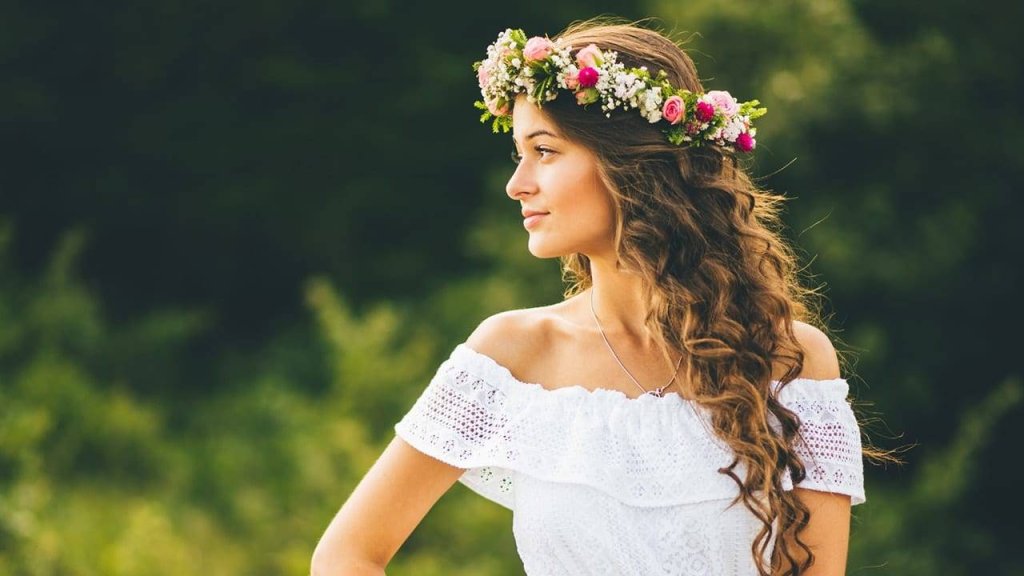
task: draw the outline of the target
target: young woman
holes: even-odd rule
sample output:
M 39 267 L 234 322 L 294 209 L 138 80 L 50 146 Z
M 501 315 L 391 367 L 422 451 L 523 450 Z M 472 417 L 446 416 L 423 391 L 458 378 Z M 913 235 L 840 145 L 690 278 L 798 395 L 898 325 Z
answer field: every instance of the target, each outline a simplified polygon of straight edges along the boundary
M 457 481 L 514 511 L 513 529 L 526 572 L 531 575 L 839 575 L 845 572 L 851 505 L 864 502 L 861 436 L 833 345 L 815 323 L 809 304 L 812 293 L 798 285 L 793 254 L 777 231 L 779 198 L 756 188 L 740 163 L 756 146 L 754 120 L 764 112 L 755 101 L 740 103 L 725 91 L 704 92 L 689 56 L 662 34 L 633 25 L 590 22 L 573 26 L 552 40 L 507 29 L 476 68 L 484 100 L 477 105 L 496 130 L 512 130 L 517 167 L 505 190 L 523 214 L 530 253 L 539 258 L 559 257 L 571 285 L 563 301 L 544 307 L 503 312 L 485 320 L 450 356 L 396 428 L 397 435 L 331 522 L 313 555 L 314 574 L 379 574 L 432 506 Z

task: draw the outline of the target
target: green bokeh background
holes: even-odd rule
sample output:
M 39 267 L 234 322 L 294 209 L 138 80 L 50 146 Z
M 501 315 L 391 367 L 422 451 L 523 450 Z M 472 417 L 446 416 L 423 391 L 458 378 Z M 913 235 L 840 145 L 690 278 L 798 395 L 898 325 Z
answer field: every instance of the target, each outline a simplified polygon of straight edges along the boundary
M 685 40 L 707 86 L 765 103 L 754 170 L 764 186 L 791 197 L 785 221 L 815 282 L 824 285 L 828 312 L 870 440 L 884 448 L 908 447 L 905 466 L 867 467 L 867 503 L 854 509 L 849 574 L 1024 574 L 1018 461 L 1024 421 L 1020 328 L 1024 226 L 1020 225 L 1023 151 L 1020 2 L 872 0 L 546 2 L 527 0 L 499 7 L 467 2 L 154 2 L 102 4 L 0 3 L 0 438 L 0 574 L 55 575 L 305 574 L 316 541 L 443 359 L 485 317 L 500 310 L 553 303 L 561 294 L 557 261 L 531 258 L 515 205 L 504 195 L 511 141 L 490 134 L 471 105 L 478 93 L 470 66 L 505 26 L 552 36 L 571 21 L 605 13 L 647 18 Z M 521 575 L 511 530 L 511 513 L 456 485 L 429 514 L 388 568 L 395 575 Z

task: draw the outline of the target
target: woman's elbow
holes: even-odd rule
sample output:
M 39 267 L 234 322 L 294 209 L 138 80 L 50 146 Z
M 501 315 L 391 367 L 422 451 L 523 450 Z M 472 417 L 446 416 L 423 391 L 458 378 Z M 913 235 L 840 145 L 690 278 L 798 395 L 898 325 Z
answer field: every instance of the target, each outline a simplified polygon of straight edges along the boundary
M 324 546 L 322 542 L 315 549 L 311 559 L 311 576 L 384 576 L 386 571 L 383 567 L 372 561 L 364 559 L 353 553 L 347 553 Z

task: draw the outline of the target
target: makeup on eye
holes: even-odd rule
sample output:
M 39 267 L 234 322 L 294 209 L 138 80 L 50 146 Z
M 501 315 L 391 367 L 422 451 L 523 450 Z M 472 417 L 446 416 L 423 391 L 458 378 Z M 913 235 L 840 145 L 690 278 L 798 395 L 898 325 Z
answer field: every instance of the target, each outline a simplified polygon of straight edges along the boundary
M 524 140 L 527 142 L 537 137 L 546 136 L 556 139 L 562 139 L 559 135 L 551 131 L 542 128 L 534 131 L 527 135 Z M 516 150 L 518 153 L 519 145 L 514 135 L 512 139 Z M 535 149 L 541 148 L 543 146 L 539 145 L 534 148 Z M 553 150 L 548 149 L 546 150 L 553 152 Z
M 538 145 L 533 147 L 533 150 L 539 154 L 542 160 L 550 155 L 558 153 L 553 149 L 543 145 Z M 517 164 L 521 162 L 524 156 L 517 151 L 519 150 L 513 150 L 511 153 L 511 158 L 513 163 Z

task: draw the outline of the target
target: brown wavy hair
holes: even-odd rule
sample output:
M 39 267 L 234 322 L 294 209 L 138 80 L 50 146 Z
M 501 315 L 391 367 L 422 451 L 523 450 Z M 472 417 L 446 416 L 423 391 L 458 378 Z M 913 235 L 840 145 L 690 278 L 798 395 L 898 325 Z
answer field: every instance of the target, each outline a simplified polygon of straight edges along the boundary
M 715 433 L 731 446 L 736 458 L 721 470 L 740 486 L 739 500 L 764 524 L 751 547 L 761 576 L 768 575 L 761 559 L 771 552 L 772 573 L 799 576 L 815 561 L 812 551 L 799 537 L 811 517 L 808 508 L 791 492 L 782 488 L 781 472 L 788 469 L 795 484 L 805 479 L 806 470 L 793 448 L 800 422 L 797 415 L 780 404 L 771 388 L 774 365 L 786 367 L 782 387 L 801 374 L 804 358 L 791 323 L 798 319 L 822 327 L 815 290 L 801 286 L 796 255 L 784 239 L 779 215 L 783 197 L 759 189 L 733 154 L 713 148 L 685 148 L 670 144 L 660 130 L 636 113 L 612 114 L 610 119 L 594 108 L 579 107 L 570 96 L 544 103 L 544 110 L 568 138 L 596 152 L 602 179 L 613 196 L 616 214 L 615 243 L 619 267 L 641 276 L 647 309 L 645 325 L 661 339 L 666 359 L 683 354 L 686 378 L 695 400 L 710 410 Z M 593 43 L 603 50 L 615 50 L 626 67 L 646 66 L 652 73 L 664 70 L 674 86 L 703 92 L 693 61 L 675 42 L 659 32 L 630 23 L 604 18 L 575 23 L 557 36 L 577 49 Z M 565 293 L 566 299 L 592 286 L 588 257 L 578 253 L 561 257 L 563 278 L 570 284 Z M 769 412 L 782 424 L 778 432 L 769 423 Z M 773 544 L 773 522 L 778 522 L 779 535 Z M 737 466 L 747 471 L 745 479 L 736 473 Z

